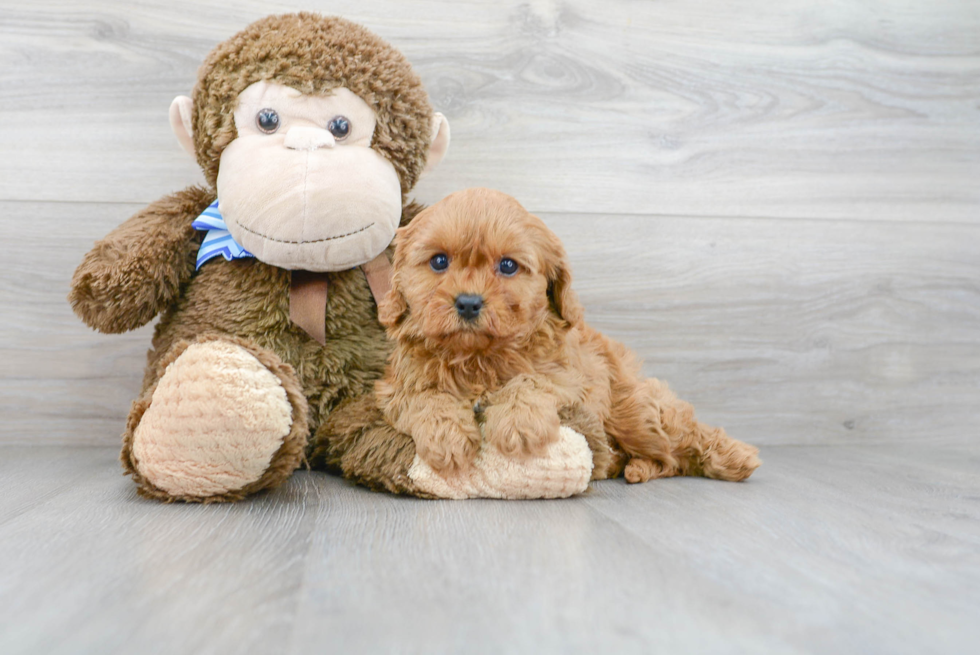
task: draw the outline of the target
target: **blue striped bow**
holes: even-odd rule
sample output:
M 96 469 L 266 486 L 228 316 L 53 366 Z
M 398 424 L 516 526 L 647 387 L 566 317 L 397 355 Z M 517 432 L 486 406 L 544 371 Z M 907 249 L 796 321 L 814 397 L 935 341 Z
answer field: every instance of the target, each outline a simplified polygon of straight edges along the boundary
M 192 226 L 195 230 L 207 231 L 198 253 L 196 266 L 197 270 L 207 261 L 221 254 L 227 260 L 250 257 L 255 257 L 233 239 L 218 208 L 218 200 L 216 200 L 193 221 Z

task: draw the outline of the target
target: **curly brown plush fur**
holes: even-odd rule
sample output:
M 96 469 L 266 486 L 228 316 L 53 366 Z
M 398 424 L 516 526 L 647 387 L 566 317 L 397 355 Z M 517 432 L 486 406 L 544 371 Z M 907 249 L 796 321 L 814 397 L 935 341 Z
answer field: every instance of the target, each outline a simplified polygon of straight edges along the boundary
M 359 484 L 378 491 L 427 497 L 416 486 L 409 477 L 409 470 L 415 458 L 415 444 L 409 435 L 395 431 L 384 419 L 376 405 L 375 397 L 372 393 L 342 403 L 321 425 L 315 436 L 314 448 L 310 460 L 313 467 L 339 473 Z
M 382 372 L 390 347 L 378 319 L 376 305 L 363 272 L 359 268 L 330 274 L 324 346 L 289 321 L 290 271 L 265 264 L 256 259 L 212 260 L 196 271 L 194 262 L 203 236 L 190 223 L 216 198 L 215 184 L 221 152 L 236 136 L 232 113 L 237 95 L 256 80 L 271 80 L 312 94 L 344 85 L 370 104 L 379 118 L 371 147 L 392 163 L 399 175 L 403 196 L 414 185 L 426 162 L 433 112 L 421 83 L 403 56 L 381 39 L 350 21 L 303 13 L 262 19 L 216 48 L 204 63 L 195 92 L 194 134 L 198 159 L 210 188 L 191 187 L 153 203 L 110 233 L 87 254 L 73 277 L 69 299 L 76 314 L 90 327 L 109 334 L 135 329 L 161 314 L 150 350 L 141 392 L 130 414 L 121 457 L 127 472 L 133 474 L 143 495 L 166 500 L 212 501 L 238 499 L 249 493 L 281 483 L 300 462 L 309 436 L 340 401 L 367 393 Z M 131 439 L 167 366 L 191 344 L 217 338 L 242 347 L 277 376 L 293 407 L 293 428 L 260 481 L 208 498 L 162 491 L 139 474 Z M 406 224 L 421 208 L 413 203 L 403 203 L 402 224 Z

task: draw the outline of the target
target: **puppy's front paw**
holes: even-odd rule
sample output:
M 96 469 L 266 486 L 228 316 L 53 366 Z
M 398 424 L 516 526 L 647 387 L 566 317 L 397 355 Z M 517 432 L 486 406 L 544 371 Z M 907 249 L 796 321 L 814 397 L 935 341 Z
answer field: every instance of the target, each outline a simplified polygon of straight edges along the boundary
M 549 446 L 559 439 L 560 420 L 556 409 L 552 403 L 514 402 L 490 406 L 485 411 L 485 431 L 488 442 L 494 445 L 504 455 L 510 457 L 540 457 L 545 455 Z
M 475 424 L 471 427 L 451 420 L 432 420 L 417 427 L 414 438 L 417 453 L 434 471 L 443 476 L 454 475 L 468 471 L 478 453 L 480 441 L 480 433 Z

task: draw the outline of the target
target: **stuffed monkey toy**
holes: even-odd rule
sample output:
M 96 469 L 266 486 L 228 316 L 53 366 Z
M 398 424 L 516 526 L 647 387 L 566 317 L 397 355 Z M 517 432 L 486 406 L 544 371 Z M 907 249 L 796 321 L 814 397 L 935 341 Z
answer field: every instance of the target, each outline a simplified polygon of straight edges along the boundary
M 420 81 L 403 55 L 367 29 L 342 19 L 301 13 L 263 18 L 215 48 L 202 65 L 192 98 L 178 97 L 170 108 L 170 121 L 180 143 L 200 164 L 208 186 L 188 188 L 156 201 L 120 225 L 90 251 L 74 274 L 69 299 L 76 314 L 89 326 L 104 333 L 120 333 L 145 325 L 159 314 L 140 394 L 133 404 L 124 433 L 121 461 L 142 495 L 166 501 L 232 501 L 280 484 L 316 449 L 312 462 L 375 488 L 424 496 L 558 496 L 584 490 L 593 465 L 583 435 L 572 432 L 552 458 L 536 463 L 502 463 L 489 454 L 477 479 L 450 486 L 419 466 L 411 438 L 376 424 L 367 430 L 374 382 L 382 373 L 391 348 L 377 317 L 377 304 L 390 286 L 390 245 L 397 227 L 408 222 L 422 208 L 406 198 L 421 174 L 435 166 L 449 147 L 449 127 L 443 115 L 434 112 Z

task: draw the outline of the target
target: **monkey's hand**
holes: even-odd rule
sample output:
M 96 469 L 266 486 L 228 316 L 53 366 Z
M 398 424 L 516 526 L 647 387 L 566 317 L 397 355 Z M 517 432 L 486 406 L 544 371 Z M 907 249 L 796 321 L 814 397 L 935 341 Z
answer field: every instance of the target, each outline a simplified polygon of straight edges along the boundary
M 156 201 L 127 220 L 94 246 L 75 271 L 68 298 L 76 314 L 89 326 L 104 333 L 118 333 L 132 330 L 145 324 L 176 299 L 181 287 L 193 274 L 200 241 L 190 223 L 215 199 L 209 190 L 198 187 L 189 188 Z

